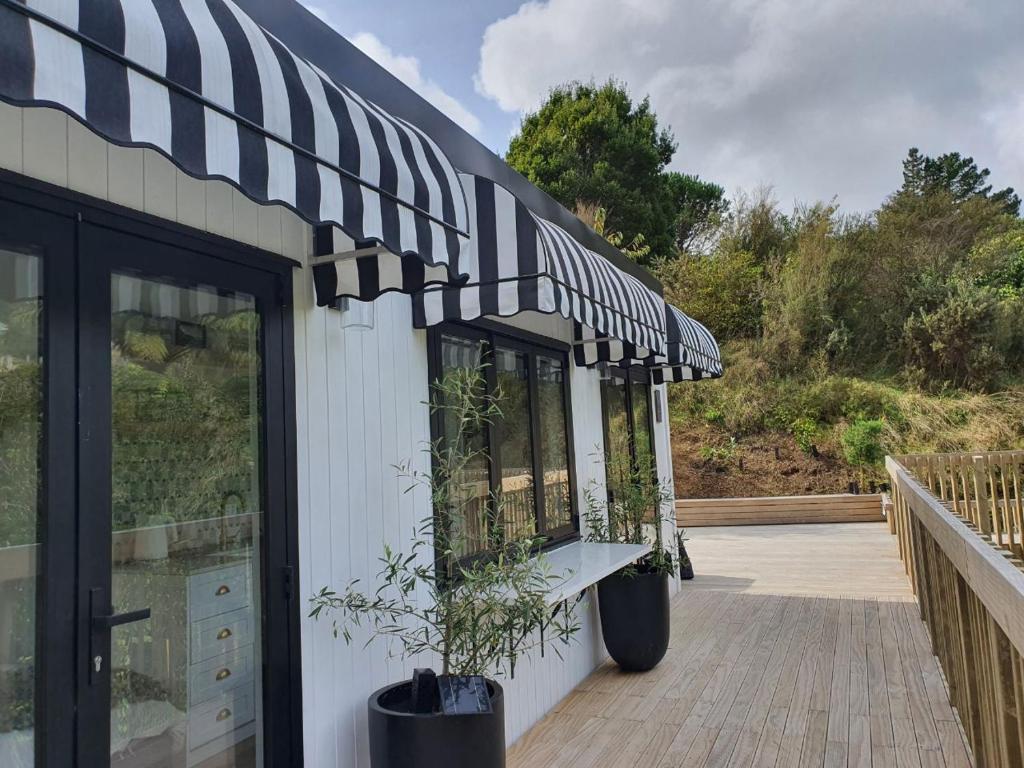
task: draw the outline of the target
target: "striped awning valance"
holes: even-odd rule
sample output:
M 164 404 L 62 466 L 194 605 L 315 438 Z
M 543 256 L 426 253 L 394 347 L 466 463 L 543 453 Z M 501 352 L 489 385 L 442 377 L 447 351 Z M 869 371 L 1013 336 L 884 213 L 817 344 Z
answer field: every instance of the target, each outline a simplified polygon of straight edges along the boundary
M 472 320 L 484 316 L 509 317 L 525 311 L 557 313 L 575 322 L 577 349 L 590 349 L 592 359 L 577 359 L 588 364 L 607 360 L 608 351 L 590 343 L 597 335 L 610 338 L 628 357 L 665 353 L 665 316 L 661 297 L 596 253 L 590 251 L 559 226 L 534 214 L 507 189 L 487 179 L 467 174 L 461 176 L 470 214 L 471 241 L 460 265 L 470 277 L 462 286 L 430 286 L 414 295 L 414 325 L 425 328 L 447 320 Z
M 63 109 L 111 143 L 156 148 L 191 177 L 224 179 L 258 203 L 284 203 L 310 222 L 337 224 L 359 248 L 380 246 L 397 255 L 413 257 L 423 267 L 437 267 L 458 281 L 458 261 L 468 239 L 467 210 L 459 179 L 449 160 L 426 134 L 349 90 L 294 53 L 228 0 L 0 0 L 0 99 L 21 106 L 48 106 Z
M 653 358 L 647 362 L 652 368 L 652 379 L 654 383 L 673 382 L 721 377 L 723 373 L 720 349 L 714 337 L 704 325 L 688 316 L 673 305 L 666 303 L 666 319 L 668 344 L 666 355 Z

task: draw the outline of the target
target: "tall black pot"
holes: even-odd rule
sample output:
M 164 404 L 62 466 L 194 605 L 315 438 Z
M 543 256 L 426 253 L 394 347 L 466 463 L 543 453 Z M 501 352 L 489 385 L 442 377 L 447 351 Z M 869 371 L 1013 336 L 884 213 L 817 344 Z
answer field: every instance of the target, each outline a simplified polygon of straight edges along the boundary
M 625 671 L 646 671 L 655 667 L 663 658 L 668 648 L 670 629 L 668 573 L 640 573 L 625 576 L 621 571 L 603 578 L 598 584 L 599 609 L 604 643 L 611 657 Z
M 505 768 L 505 744 L 503 690 L 497 682 L 487 680 L 492 708 L 492 714 L 468 715 L 414 714 L 409 711 L 412 682 L 407 681 L 380 689 L 370 696 L 368 703 L 371 768 Z

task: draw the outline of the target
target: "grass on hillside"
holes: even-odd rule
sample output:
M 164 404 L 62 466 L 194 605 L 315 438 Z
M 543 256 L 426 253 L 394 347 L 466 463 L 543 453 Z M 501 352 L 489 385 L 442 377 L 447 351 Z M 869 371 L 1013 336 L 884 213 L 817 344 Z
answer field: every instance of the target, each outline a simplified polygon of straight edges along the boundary
M 843 492 L 854 479 L 864 484 L 885 479 L 881 461 L 885 454 L 1013 449 L 1024 447 L 1024 383 L 990 394 L 959 392 L 936 394 L 923 392 L 895 376 L 861 377 L 829 373 L 824 362 L 796 375 L 776 376 L 750 344 L 731 344 L 726 346 L 726 375 L 720 380 L 681 384 L 670 387 L 669 401 L 678 494 L 699 497 Z

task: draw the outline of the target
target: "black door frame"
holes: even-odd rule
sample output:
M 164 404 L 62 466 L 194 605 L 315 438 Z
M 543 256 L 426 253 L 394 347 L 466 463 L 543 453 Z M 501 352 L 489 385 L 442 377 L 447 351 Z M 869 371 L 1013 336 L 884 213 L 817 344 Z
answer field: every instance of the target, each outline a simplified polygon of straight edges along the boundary
M 201 268 L 204 282 L 245 290 L 248 283 L 265 281 L 265 285 L 247 292 L 257 295 L 263 317 L 262 345 L 276 361 L 263 365 L 264 473 L 265 516 L 263 705 L 266 766 L 275 768 L 302 764 L 302 712 L 299 602 L 295 591 L 298 556 L 298 521 L 293 317 L 291 307 L 293 261 L 4 171 L 0 173 L 0 232 L 47 248 L 44 260 L 44 470 L 41 509 L 43 556 L 40 567 L 37 644 L 42 670 L 37 676 L 36 763 L 43 768 L 88 765 L 81 758 L 98 746 L 80 714 L 97 705 L 97 689 L 88 682 L 89 614 L 87 596 L 98 558 L 108 555 L 104 568 L 109 571 L 109 536 L 99 552 L 84 546 L 89 534 L 80 510 L 96 508 L 97 487 L 88 483 L 97 459 L 87 460 L 85 450 L 95 441 L 101 417 L 109 416 L 110 394 L 79 391 L 87 380 L 97 381 L 95 365 L 109 364 L 109 355 L 81 355 L 82 343 L 96 343 L 98 328 L 78 317 L 87 307 L 78 305 L 84 281 L 91 275 L 94 284 L 103 267 L 116 260 L 116 248 L 107 253 L 87 252 L 81 235 L 102 245 L 142 241 L 146 250 L 138 262 L 156 266 L 155 276 Z M 91 398 L 100 398 L 100 407 L 79 407 Z M 109 682 L 99 697 L 109 703 Z M 104 278 L 102 292 L 109 296 L 109 277 Z M 91 269 L 77 272 L 87 258 Z

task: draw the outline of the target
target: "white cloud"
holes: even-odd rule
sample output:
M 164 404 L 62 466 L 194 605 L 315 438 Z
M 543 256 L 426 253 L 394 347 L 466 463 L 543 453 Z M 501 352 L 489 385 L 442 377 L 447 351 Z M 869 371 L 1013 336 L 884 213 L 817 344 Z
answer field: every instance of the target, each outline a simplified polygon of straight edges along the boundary
M 781 201 L 839 198 L 845 209 L 872 209 L 900 183 L 900 161 L 910 145 L 932 154 L 956 149 L 993 168 L 993 183 L 1024 187 L 1024 143 L 1021 139 L 1024 96 L 1018 31 L 1024 28 L 1024 4 L 1017 0 L 989 0 L 982 5 L 956 0 L 612 0 L 534 0 L 486 29 L 476 81 L 477 89 L 510 113 L 536 109 L 551 86 L 570 80 L 619 78 L 638 96 L 649 94 L 662 123 L 671 126 L 680 144 L 673 166 L 721 183 L 729 189 L 772 183 Z
M 480 119 L 438 84 L 423 74 L 420 61 L 416 57 L 397 54 L 371 32 L 359 32 L 353 35 L 346 32 L 327 9 L 322 6 L 303 2 L 303 4 L 312 14 L 344 36 L 364 53 L 429 102 L 456 123 L 473 135 L 479 135 L 482 127 Z

